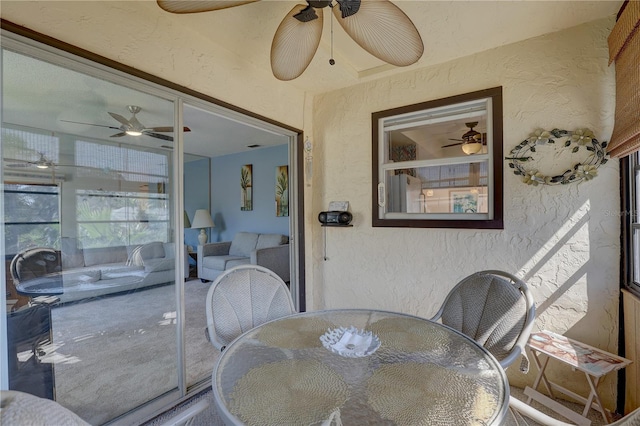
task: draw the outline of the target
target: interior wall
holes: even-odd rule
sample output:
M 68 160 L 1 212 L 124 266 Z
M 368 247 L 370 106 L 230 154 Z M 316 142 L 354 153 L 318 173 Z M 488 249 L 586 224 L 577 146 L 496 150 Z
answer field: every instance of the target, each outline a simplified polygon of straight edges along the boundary
M 193 221 L 196 209 L 206 209 L 210 211 L 210 189 L 209 185 L 210 173 L 209 167 L 210 163 L 209 157 L 201 160 L 191 161 L 186 164 L 184 170 L 184 190 L 183 194 L 184 200 L 184 208 L 190 220 Z M 200 229 L 185 229 L 184 236 L 184 241 L 186 245 L 191 246 L 195 249 L 199 243 L 197 239 Z M 207 230 L 210 239 L 211 230 Z
M 549 329 L 612 352 L 617 353 L 619 280 L 619 191 L 618 162 L 613 160 L 600 167 L 596 179 L 562 186 L 528 186 L 504 164 L 504 230 L 373 228 L 371 206 L 371 114 L 377 111 L 498 86 L 503 86 L 504 154 L 539 128 L 572 130 L 585 127 L 592 129 L 600 141 L 609 139 L 613 128 L 615 89 L 613 67 L 608 67 L 607 38 L 614 21 L 613 17 L 438 65 L 315 96 L 313 117 L 314 165 L 313 188 L 307 211 L 313 252 L 307 262 L 312 271 L 306 285 L 310 293 L 309 310 L 346 307 L 386 309 L 431 318 L 451 288 L 464 277 L 479 270 L 501 269 L 522 277 L 530 286 L 538 308 L 534 330 Z M 321 228 L 315 217 L 332 200 L 348 200 L 354 217 L 351 228 Z M 601 385 L 606 407 L 615 408 L 615 375 L 609 375 Z M 584 381 L 584 375 L 573 376 L 569 368 L 551 369 L 550 374 L 572 387 Z M 509 372 L 511 384 L 520 385 L 532 382 L 536 370 L 534 366 L 526 377 L 513 368 Z M 587 157 L 584 150 L 568 159 L 577 163 Z
M 212 241 L 231 241 L 237 232 L 245 231 L 249 232 L 289 234 L 289 216 L 276 217 L 275 201 L 276 167 L 288 164 L 288 147 L 287 144 L 270 148 L 261 148 L 243 153 L 212 158 L 211 188 L 212 214 L 216 227 L 212 229 Z M 253 211 L 240 211 L 241 198 L 240 177 L 241 166 L 252 163 L 253 178 L 252 183 Z

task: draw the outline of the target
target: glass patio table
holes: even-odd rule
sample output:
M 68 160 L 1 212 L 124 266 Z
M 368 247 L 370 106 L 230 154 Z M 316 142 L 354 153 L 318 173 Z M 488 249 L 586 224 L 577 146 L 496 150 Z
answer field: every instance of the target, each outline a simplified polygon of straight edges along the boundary
M 472 339 L 446 326 L 423 318 L 393 312 L 354 309 L 350 310 L 330 310 L 300 313 L 263 324 L 241 335 L 223 351 L 213 371 L 213 393 L 220 415 L 228 425 L 353 425 L 376 424 L 420 425 L 502 425 L 508 409 L 508 383 L 505 373 L 495 358 Z

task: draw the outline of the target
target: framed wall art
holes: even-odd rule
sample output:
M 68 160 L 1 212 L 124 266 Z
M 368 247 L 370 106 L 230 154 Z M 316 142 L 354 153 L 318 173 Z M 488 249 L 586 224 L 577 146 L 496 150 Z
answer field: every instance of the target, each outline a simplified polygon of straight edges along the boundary
M 252 183 L 252 164 L 248 164 L 241 167 L 241 177 L 240 181 L 241 191 L 241 211 L 253 211 Z
M 289 216 L 289 188 L 288 165 L 276 166 L 275 181 L 275 193 L 276 215 L 278 217 L 284 217 Z
M 478 213 L 478 192 L 469 190 L 449 190 L 450 210 L 451 213 Z

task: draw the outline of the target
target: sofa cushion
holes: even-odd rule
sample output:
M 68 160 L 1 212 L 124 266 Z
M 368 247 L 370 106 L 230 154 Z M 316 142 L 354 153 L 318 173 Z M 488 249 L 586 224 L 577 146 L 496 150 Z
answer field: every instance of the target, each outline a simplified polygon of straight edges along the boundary
M 140 266 L 126 266 L 122 264 L 112 264 L 110 265 L 100 265 L 101 279 L 112 279 L 124 277 L 124 276 L 137 275 L 142 271 L 144 271 L 144 268 Z
M 249 258 L 241 258 L 237 259 L 229 260 L 226 264 L 226 265 L 225 269 L 228 270 L 236 266 L 247 264 L 251 263 Z
M 286 243 L 288 239 L 286 236 L 279 234 L 260 234 L 258 238 L 257 243 L 255 248 L 256 250 L 266 248 L 275 247 Z
M 159 242 L 151 242 L 143 245 L 140 249 L 140 254 L 143 260 L 159 258 L 164 258 L 165 256 L 164 246 L 163 243 L 158 241 Z
M 125 246 L 115 246 L 111 247 L 104 247 L 85 249 L 83 250 L 84 262 L 84 266 L 91 266 L 112 263 L 125 263 L 127 259 L 127 251 Z
M 140 254 L 140 251 L 142 247 L 142 245 L 137 245 L 139 246 L 131 246 L 131 249 L 128 248 L 128 257 L 126 262 L 126 266 L 143 266 L 143 260 Z
M 156 259 L 149 259 L 144 261 L 144 268 L 145 272 L 154 272 L 171 270 L 175 269 L 175 258 L 158 258 Z
M 173 243 L 163 243 L 164 257 L 167 258 L 175 258 L 175 244 Z
M 238 232 L 234 237 L 229 250 L 229 255 L 245 257 L 249 257 L 251 252 L 255 250 L 258 238 L 258 233 L 242 232 Z
M 127 266 L 145 266 L 145 260 L 165 257 L 164 245 L 160 242 L 152 242 L 137 246 L 132 249 L 128 249 L 129 255 L 126 261 Z
M 65 269 L 79 268 L 84 266 L 84 258 L 83 253 L 80 242 L 76 238 L 66 237 L 62 237 L 61 240 L 62 268 Z
M 228 262 L 246 259 L 246 263 L 249 263 L 249 258 L 243 256 L 223 255 L 221 256 L 209 256 L 203 258 L 202 267 L 208 269 L 223 271 L 228 268 L 227 266 Z

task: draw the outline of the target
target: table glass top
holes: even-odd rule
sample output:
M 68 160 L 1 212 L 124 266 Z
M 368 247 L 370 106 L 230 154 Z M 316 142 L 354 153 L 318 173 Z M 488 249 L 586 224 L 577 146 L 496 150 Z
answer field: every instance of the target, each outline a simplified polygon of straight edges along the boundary
M 221 414 L 230 424 L 295 425 L 319 425 L 328 420 L 333 420 L 332 424 L 342 424 L 457 425 L 475 425 L 500 424 L 506 412 L 508 385 L 504 372 L 496 360 L 472 340 L 440 324 L 416 317 L 392 312 L 361 310 L 335 310 L 303 313 L 270 322 L 247 332 L 224 350 L 214 371 L 214 392 Z M 327 331 L 352 327 L 347 333 L 340 329 L 323 343 L 320 339 Z M 368 333 L 360 337 L 356 330 Z

